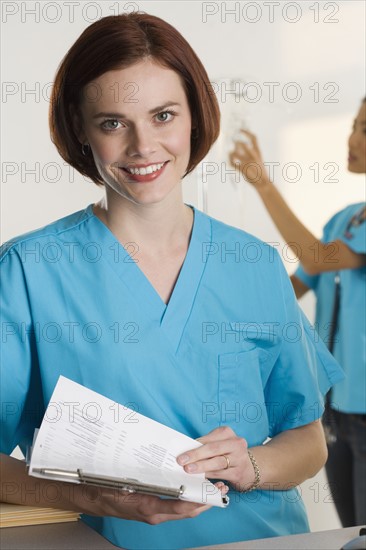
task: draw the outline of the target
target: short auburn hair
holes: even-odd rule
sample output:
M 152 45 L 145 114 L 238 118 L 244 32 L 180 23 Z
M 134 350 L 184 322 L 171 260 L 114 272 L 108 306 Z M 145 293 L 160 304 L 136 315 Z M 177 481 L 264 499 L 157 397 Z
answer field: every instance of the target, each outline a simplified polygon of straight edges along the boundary
M 165 67 L 173 70 L 179 75 L 185 90 L 192 118 L 191 150 L 190 157 L 185 175 L 191 172 L 206 155 L 217 138 L 220 130 L 220 112 L 217 100 L 205 69 L 190 45 L 174 27 L 158 17 L 139 12 L 133 12 L 120 15 L 104 17 L 86 28 L 64 57 L 56 74 L 51 96 L 49 118 L 51 138 L 62 158 L 81 173 L 99 185 L 104 184 L 91 154 L 84 156 L 76 133 L 73 113 L 78 113 L 85 86 L 108 71 L 128 67 L 148 57 Z

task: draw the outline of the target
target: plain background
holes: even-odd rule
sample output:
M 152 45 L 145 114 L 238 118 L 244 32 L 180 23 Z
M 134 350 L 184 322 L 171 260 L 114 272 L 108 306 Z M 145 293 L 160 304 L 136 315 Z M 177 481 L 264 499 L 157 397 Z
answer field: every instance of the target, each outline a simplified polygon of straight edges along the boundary
M 175 26 L 191 44 L 203 62 L 217 94 L 222 109 L 222 132 L 219 140 L 201 166 L 184 181 L 185 200 L 227 223 L 244 229 L 275 245 L 279 250 L 290 274 L 298 263 L 285 245 L 252 188 L 228 172 L 227 155 L 239 123 L 257 134 L 266 161 L 273 164 L 274 180 L 301 220 L 319 236 L 323 225 L 332 214 L 347 204 L 365 199 L 365 177 L 347 173 L 347 141 L 354 117 L 365 93 L 365 2 L 344 0 L 336 2 L 299 1 L 239 2 L 160 1 L 148 2 L 2 2 L 2 131 L 1 240 L 5 241 L 84 207 L 101 196 L 102 190 L 65 165 L 50 141 L 47 120 L 50 90 L 56 69 L 63 56 L 85 27 L 101 17 L 138 9 L 162 17 Z M 300 488 L 308 510 L 312 531 L 340 527 L 323 473 L 322 472 Z M 301 303 L 310 320 L 314 319 L 314 298 L 310 294 Z

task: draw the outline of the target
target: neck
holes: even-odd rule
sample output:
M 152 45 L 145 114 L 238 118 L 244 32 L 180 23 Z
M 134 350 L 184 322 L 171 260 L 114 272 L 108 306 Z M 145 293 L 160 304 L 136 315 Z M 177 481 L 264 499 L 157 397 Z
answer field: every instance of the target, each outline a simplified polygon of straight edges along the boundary
M 172 247 L 186 243 L 188 245 L 193 223 L 193 210 L 184 204 L 181 193 L 179 197 L 169 196 L 159 203 L 146 205 L 136 204 L 121 197 L 116 200 L 107 193 L 104 198 L 94 206 L 94 213 L 112 232 L 119 241 L 123 244 L 131 242 L 137 243 L 139 247 L 153 251 L 168 251 Z

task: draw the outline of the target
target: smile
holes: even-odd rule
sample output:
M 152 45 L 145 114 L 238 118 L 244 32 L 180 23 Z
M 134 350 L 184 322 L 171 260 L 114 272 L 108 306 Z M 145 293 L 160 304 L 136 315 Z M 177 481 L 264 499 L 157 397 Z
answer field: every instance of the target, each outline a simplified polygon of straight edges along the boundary
M 163 167 L 165 163 L 161 163 L 157 164 L 153 164 L 148 166 L 140 167 L 134 167 L 136 166 L 129 167 L 125 167 L 125 170 L 132 174 L 137 175 L 145 175 L 157 172 L 158 171 Z
M 141 166 L 127 166 L 119 168 L 129 175 L 130 179 L 140 182 L 152 181 L 153 180 L 160 176 L 168 162 L 168 161 L 160 163 Z

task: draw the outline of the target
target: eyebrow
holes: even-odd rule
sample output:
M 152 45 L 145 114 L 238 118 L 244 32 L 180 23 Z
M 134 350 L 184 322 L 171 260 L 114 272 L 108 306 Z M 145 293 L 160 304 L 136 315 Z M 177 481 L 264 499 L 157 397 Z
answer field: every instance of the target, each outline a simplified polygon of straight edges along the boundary
M 112 112 L 100 112 L 93 116 L 93 119 L 105 117 L 106 118 L 127 118 L 127 116 L 122 113 Z M 170 101 L 162 105 L 156 107 L 148 111 L 149 114 L 153 114 L 158 112 L 163 111 L 168 108 L 175 107 L 179 107 L 180 105 L 179 103 Z

